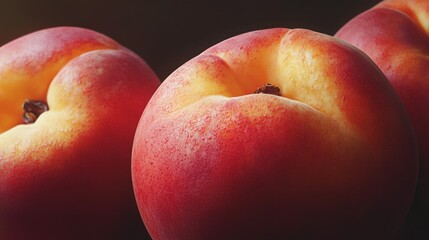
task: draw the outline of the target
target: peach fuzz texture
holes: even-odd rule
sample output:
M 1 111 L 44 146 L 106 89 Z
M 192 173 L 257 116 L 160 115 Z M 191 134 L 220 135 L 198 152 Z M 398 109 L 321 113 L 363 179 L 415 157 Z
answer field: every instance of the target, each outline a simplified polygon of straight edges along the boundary
M 9 121 L 2 121 L 0 139 L 0 239 L 91 239 L 98 237 L 105 239 L 113 238 L 131 222 L 127 222 L 132 218 L 139 219 L 132 189 L 130 167 L 132 142 L 138 120 L 147 102 L 160 83 L 158 79 L 147 64 L 138 56 L 104 35 L 85 29 L 70 27 L 59 27 L 31 33 L 0 48 L 0 99 L 2 103 L 1 116 Z M 39 117 L 35 123 L 23 125 L 21 105 L 26 98 L 47 101 L 50 109 Z
M 274 237 L 288 238 L 355 239 L 392 236 L 403 220 L 411 202 L 416 181 L 417 167 L 417 149 L 409 120 L 398 97 L 382 73 L 368 57 L 354 47 L 325 35 L 302 29 L 270 29 L 243 34 L 218 44 L 181 66 L 164 81 L 148 103 L 138 126 L 134 143 L 132 168 L 134 189 L 142 217 L 153 239 L 260 239 Z M 266 82 L 280 87 L 282 96 L 252 93 Z

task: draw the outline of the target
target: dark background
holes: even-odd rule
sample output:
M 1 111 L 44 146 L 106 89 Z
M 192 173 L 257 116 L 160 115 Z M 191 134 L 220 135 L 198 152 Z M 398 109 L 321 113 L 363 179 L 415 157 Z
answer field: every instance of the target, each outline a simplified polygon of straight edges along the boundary
M 37 1 L 5 0 L 0 0 L 0 46 L 22 35 L 44 28 L 64 25 L 85 27 L 104 33 L 140 55 L 149 64 L 163 81 L 171 72 L 188 60 L 207 48 L 225 39 L 244 32 L 260 29 L 276 27 L 299 28 L 305 28 L 332 35 L 346 22 L 352 17 L 376 4 L 379 0 L 262 0 L 255 1 L 215 0 L 211 1 L 197 0 L 92 0 L 55 1 L 41 0 Z

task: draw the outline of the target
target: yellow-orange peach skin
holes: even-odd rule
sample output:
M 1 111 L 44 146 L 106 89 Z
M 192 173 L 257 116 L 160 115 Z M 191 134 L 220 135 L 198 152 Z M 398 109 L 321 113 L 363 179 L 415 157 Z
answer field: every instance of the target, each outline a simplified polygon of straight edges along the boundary
M 0 239 L 108 239 L 121 237 L 127 224 L 138 224 L 132 216 L 138 214 L 133 193 L 130 173 L 132 141 L 139 118 L 148 100 L 160 83 L 157 77 L 146 63 L 138 56 L 102 34 L 86 29 L 70 27 L 59 27 L 36 31 L 0 47 Z M 22 104 L 26 99 L 46 102 L 50 110 L 41 114 L 34 123 L 24 124 Z
M 351 20 L 339 30 L 336 36 L 356 46 L 365 52 L 381 69 L 393 86 L 403 102 L 410 117 L 415 131 L 419 148 L 419 157 L 420 163 L 418 188 L 412 214 L 425 223 L 425 228 L 429 228 L 429 57 L 429 1 L 423 0 L 389 0 L 382 2 Z
M 140 212 L 152 239 L 385 239 L 394 235 L 408 211 L 415 188 L 417 172 L 417 148 L 410 122 L 398 97 L 385 77 L 372 61 L 359 50 L 329 36 L 303 29 L 268 29 L 236 36 L 210 48 L 177 69 L 162 83 L 149 102 L 139 123 L 133 145 L 132 168 L 133 184 Z M 280 88 L 280 96 L 263 93 L 255 94 L 254 91 L 268 83 Z

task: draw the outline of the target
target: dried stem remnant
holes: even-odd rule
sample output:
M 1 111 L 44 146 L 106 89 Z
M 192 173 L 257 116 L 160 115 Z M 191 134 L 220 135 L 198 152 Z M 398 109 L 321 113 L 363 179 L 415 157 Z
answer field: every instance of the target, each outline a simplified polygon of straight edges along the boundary
M 254 93 L 258 94 L 261 93 L 270 94 L 278 96 L 281 96 L 280 89 L 276 86 L 269 83 L 266 83 L 266 84 L 260 87 L 258 87 Z
M 25 100 L 22 106 L 23 110 L 24 110 L 23 117 L 25 123 L 27 124 L 34 123 L 41 114 L 49 110 L 49 108 L 46 102 L 42 101 L 32 100 Z

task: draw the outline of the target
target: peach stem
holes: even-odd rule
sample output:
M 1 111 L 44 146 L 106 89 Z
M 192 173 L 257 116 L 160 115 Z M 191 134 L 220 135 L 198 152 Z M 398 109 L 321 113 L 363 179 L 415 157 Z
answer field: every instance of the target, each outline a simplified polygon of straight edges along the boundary
M 261 93 L 270 94 L 274 95 L 281 96 L 280 89 L 276 86 L 269 83 L 266 83 L 266 84 L 260 87 L 258 87 L 254 93 L 258 94 Z
M 46 102 L 42 101 L 34 100 L 30 100 L 26 99 L 23 104 L 22 107 L 24 111 L 23 116 L 24 122 L 27 124 L 34 123 L 40 115 L 44 112 L 49 110 L 48 104 Z

